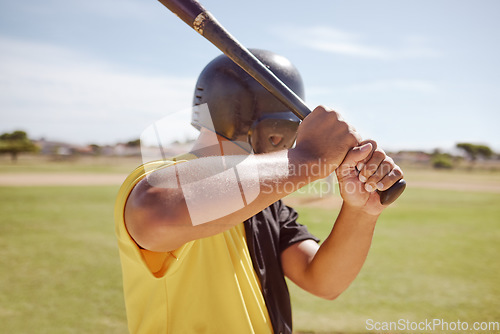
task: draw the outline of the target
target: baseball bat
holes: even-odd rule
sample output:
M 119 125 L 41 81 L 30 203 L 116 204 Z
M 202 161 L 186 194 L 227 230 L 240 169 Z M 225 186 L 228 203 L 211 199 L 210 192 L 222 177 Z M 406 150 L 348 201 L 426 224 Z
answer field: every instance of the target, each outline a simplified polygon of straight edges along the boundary
M 246 48 L 233 37 L 216 19 L 213 15 L 209 12 L 196 0 L 158 0 L 168 9 L 209 41 L 257 81 L 302 120 L 308 115 L 311 111 L 304 101 L 289 88 L 263 64 Z M 379 191 L 381 204 L 389 204 L 395 201 L 399 197 L 406 187 L 405 179 L 401 179 L 390 188 L 384 191 Z

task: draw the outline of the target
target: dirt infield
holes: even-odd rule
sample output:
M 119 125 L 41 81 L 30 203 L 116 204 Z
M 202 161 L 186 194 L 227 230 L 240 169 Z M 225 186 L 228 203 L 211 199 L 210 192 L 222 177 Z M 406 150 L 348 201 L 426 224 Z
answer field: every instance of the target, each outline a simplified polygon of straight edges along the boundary
M 419 188 L 442 190 L 470 191 L 483 192 L 500 193 L 500 184 L 495 182 L 487 183 L 463 183 L 441 182 L 427 182 L 420 181 L 408 183 L 408 187 Z
M 119 185 L 124 181 L 127 176 L 126 174 L 106 173 L 6 173 L 0 175 L 0 186 L 83 186 L 106 185 Z M 483 192 L 500 193 L 500 182 L 496 181 L 486 182 L 450 182 L 448 180 L 430 182 L 420 181 L 408 181 L 408 187 L 415 188 L 435 189 L 465 191 L 474 191 Z M 310 204 L 314 206 L 315 199 L 305 198 L 292 199 L 291 201 L 303 204 Z M 319 202 L 317 205 L 322 206 Z

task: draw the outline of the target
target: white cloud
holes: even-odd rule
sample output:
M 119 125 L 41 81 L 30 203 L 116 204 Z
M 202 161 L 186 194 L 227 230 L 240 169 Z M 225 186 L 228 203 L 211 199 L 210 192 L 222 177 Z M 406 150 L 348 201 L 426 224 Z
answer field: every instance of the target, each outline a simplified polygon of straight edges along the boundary
M 53 129 L 54 123 L 63 124 L 65 129 L 60 132 L 72 133 L 97 131 L 98 125 L 107 124 L 107 131 L 118 134 L 124 129 L 145 126 L 169 113 L 190 107 L 196 78 L 180 77 L 171 77 L 164 75 L 150 75 L 134 72 L 128 69 L 119 69 L 108 63 L 85 56 L 57 46 L 16 40 L 0 37 L 0 108 L 1 126 L 10 128 L 27 126 L 39 128 L 34 132 L 43 133 L 43 128 L 52 128 L 51 132 L 58 131 Z M 139 136 L 141 129 L 136 129 L 137 133 L 130 133 L 130 137 Z M 50 136 L 57 135 L 53 133 L 45 133 Z M 87 130 L 81 128 L 88 124 Z M 96 132 L 97 137 L 103 135 Z
M 347 32 L 327 26 L 315 26 L 311 27 L 288 27 L 274 30 L 281 35 L 284 30 L 287 33 L 281 37 L 289 38 L 293 36 L 293 42 L 297 43 L 309 48 L 330 53 L 363 58 L 389 60 L 411 58 L 434 57 L 439 56 L 439 52 L 427 46 L 426 47 L 427 40 L 420 36 L 409 36 L 400 41 L 400 46 L 386 46 L 374 45 L 366 41 L 366 36 Z
M 54 10 L 66 13 L 78 12 L 82 18 L 90 14 L 95 17 L 101 16 L 113 19 L 122 19 L 135 20 L 139 19 L 146 20 L 150 20 L 152 16 L 161 15 L 157 10 L 159 6 L 149 4 L 143 1 L 131 0 L 116 0 L 70 2 L 63 0 L 46 0 L 42 2 L 30 0 L 21 2 L 14 4 L 18 10 L 36 15 L 54 15 Z
M 85 1 L 80 4 L 85 11 L 92 14 L 98 14 L 112 18 L 141 19 L 151 20 L 152 18 L 157 16 L 159 17 L 164 16 L 165 12 L 158 11 L 162 6 L 158 3 L 160 6 L 153 5 L 143 1 L 131 0 L 107 0 L 105 1 Z
M 308 90 L 308 95 L 316 96 L 331 95 L 333 91 L 337 94 L 356 94 L 357 97 L 360 94 L 378 93 L 391 94 L 395 94 L 405 92 L 424 94 L 432 94 L 438 92 L 438 85 L 430 81 L 405 79 L 389 79 L 387 80 L 380 80 L 363 83 L 357 83 L 343 86 L 327 87 L 324 86 L 312 87 Z
M 433 93 L 437 92 L 437 85 L 431 82 L 422 80 L 394 79 L 392 80 L 380 80 L 372 82 L 349 85 L 343 88 L 343 91 L 356 93 L 361 92 L 394 93 L 405 91 L 409 92 L 428 93 Z

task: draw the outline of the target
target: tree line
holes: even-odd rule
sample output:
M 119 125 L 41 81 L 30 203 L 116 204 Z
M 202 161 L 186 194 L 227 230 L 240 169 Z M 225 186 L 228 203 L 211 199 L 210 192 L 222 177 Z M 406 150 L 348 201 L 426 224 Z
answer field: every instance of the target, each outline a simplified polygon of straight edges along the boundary
M 18 130 L 10 133 L 4 133 L 0 135 L 0 154 L 10 154 L 12 161 L 16 161 L 19 153 L 37 152 L 38 148 L 28 136 L 25 131 Z M 456 144 L 456 148 L 462 151 L 467 159 L 474 164 L 479 159 L 491 159 L 496 153 L 488 146 L 483 144 L 465 143 L 466 142 Z M 454 165 L 454 157 L 447 153 L 442 153 L 437 150 L 432 155 L 432 163 L 435 168 L 452 168 Z M 140 140 L 137 139 L 126 143 L 127 146 L 136 146 L 140 145 Z M 95 152 L 99 151 L 99 147 L 96 145 L 91 145 L 95 147 Z
M 0 135 L 0 154 L 6 154 L 4 153 L 10 154 L 12 161 L 16 161 L 19 153 L 28 152 L 36 152 L 38 149 L 36 145 L 28 137 L 27 132 L 18 130 L 11 133 L 4 133 Z
M 470 169 L 474 166 L 477 160 L 481 159 L 486 160 L 493 158 L 495 156 L 495 152 L 488 146 L 483 144 L 463 143 L 457 143 L 456 148 L 463 152 L 466 159 L 471 162 Z M 432 155 L 432 163 L 433 167 L 440 169 L 450 169 L 454 167 L 456 163 L 457 158 L 448 153 L 442 153 L 438 150 L 435 150 Z

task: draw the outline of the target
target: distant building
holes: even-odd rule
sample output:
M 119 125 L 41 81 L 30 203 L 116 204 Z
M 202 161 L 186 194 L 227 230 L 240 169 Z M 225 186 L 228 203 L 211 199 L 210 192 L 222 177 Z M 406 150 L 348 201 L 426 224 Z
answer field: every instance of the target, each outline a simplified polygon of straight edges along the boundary
M 390 154 L 391 158 L 393 158 L 396 163 L 401 164 L 406 163 L 410 163 L 415 164 L 413 163 L 422 164 L 427 164 L 431 162 L 432 156 L 431 154 L 421 151 L 401 151 L 399 152 Z
M 165 147 L 160 148 L 156 147 L 142 147 L 139 145 L 131 145 L 128 143 L 120 143 L 113 145 L 106 145 L 102 146 L 92 145 L 77 145 L 64 142 L 47 140 L 44 138 L 33 142 L 39 147 L 39 153 L 43 155 L 50 155 L 64 158 L 79 155 L 83 155 L 88 156 L 92 155 L 113 156 L 158 156 L 158 158 L 175 156 L 187 152 L 191 149 L 193 142 L 183 143 L 175 142 Z

